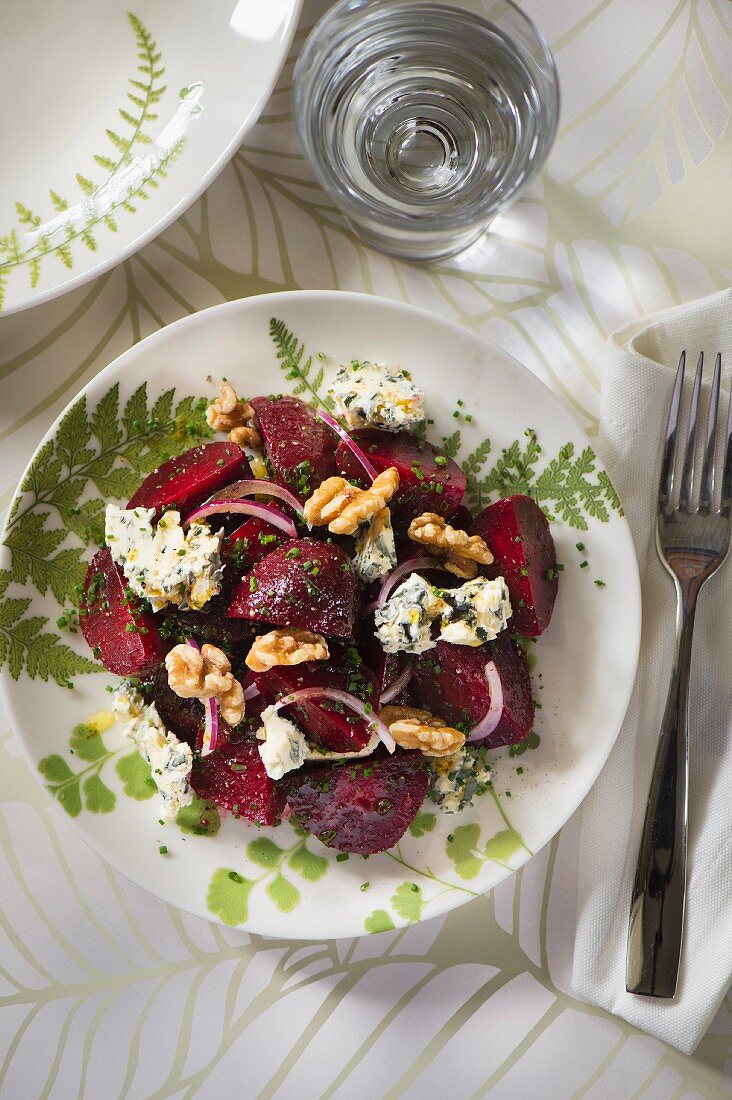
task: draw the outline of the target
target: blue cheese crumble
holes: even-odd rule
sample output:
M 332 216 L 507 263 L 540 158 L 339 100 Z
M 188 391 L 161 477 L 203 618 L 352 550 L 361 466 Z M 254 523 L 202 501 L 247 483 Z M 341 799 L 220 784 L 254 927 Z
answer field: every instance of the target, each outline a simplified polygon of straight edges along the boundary
M 140 692 L 131 684 L 123 682 L 114 693 L 113 706 L 116 715 L 127 722 L 125 733 L 135 744 L 143 757 L 150 765 L 152 778 L 162 798 L 161 816 L 167 820 L 174 819 L 181 808 L 192 804 L 194 796 L 189 780 L 193 762 L 193 755 L 190 747 L 165 728 L 154 703 L 146 705 Z
M 356 574 L 366 585 L 384 577 L 396 566 L 397 560 L 394 535 L 392 526 L 390 509 L 385 507 L 375 515 L 364 529 L 357 534 L 355 541 L 355 555 L 353 563 Z
M 273 780 L 281 779 L 287 772 L 298 769 L 304 763 L 307 753 L 307 747 L 304 734 L 292 721 L 279 714 L 275 705 L 269 705 L 261 713 L 262 725 L 255 736 L 263 743 L 258 746 L 259 754 L 264 765 L 266 773 Z
M 375 614 L 376 636 L 386 653 L 406 652 L 420 654 L 436 646 L 432 628 L 439 619 L 439 639 L 454 644 L 476 646 L 495 639 L 499 632 L 505 628 L 512 611 L 507 587 L 503 576 L 492 580 L 480 578 L 470 581 L 455 589 L 435 588 L 417 573 L 413 573 L 394 592 L 390 598 Z
M 446 813 L 455 813 L 471 805 L 475 796 L 485 793 L 491 780 L 492 772 L 485 759 L 485 749 L 481 748 L 474 750 L 464 748 L 451 755 L 439 758 L 427 758 L 427 766 L 430 777 L 428 793 L 431 800 Z
M 448 609 L 443 613 L 440 639 L 455 644 L 478 646 L 495 638 L 505 628 L 512 613 L 508 590 L 503 576 L 492 580 L 479 578 L 466 582 L 460 588 L 440 590 Z
M 418 654 L 433 648 L 436 644 L 431 635 L 433 622 L 443 614 L 447 606 L 434 587 L 415 571 L 399 585 L 384 605 L 375 612 L 376 637 L 386 653 L 406 652 Z
M 123 509 L 110 503 L 106 508 L 105 539 L 114 560 L 121 568 L 133 591 L 150 602 L 154 612 L 170 604 L 176 604 L 183 610 L 199 610 L 220 591 L 223 570 L 220 557 L 223 530 L 213 534 L 206 523 L 192 523 L 186 531 L 181 526 L 179 513 L 173 510 L 166 512 L 153 529 L 154 509 Z
M 424 393 L 416 387 L 409 372 L 403 369 L 398 370 L 367 361 L 353 361 L 349 365 L 341 366 L 328 392 L 335 403 L 337 410 L 349 428 L 376 427 L 392 431 L 398 431 L 421 423 L 425 420 Z
M 298 769 L 307 761 L 323 761 L 358 758 L 372 754 L 380 743 L 377 734 L 372 734 L 368 742 L 361 750 L 341 753 L 325 750 L 309 745 L 303 733 L 296 724 L 280 714 L 273 704 L 263 710 L 261 716 L 263 724 L 255 735 L 262 742 L 258 747 L 259 754 L 265 768 L 266 774 L 273 780 L 281 779 L 286 773 Z

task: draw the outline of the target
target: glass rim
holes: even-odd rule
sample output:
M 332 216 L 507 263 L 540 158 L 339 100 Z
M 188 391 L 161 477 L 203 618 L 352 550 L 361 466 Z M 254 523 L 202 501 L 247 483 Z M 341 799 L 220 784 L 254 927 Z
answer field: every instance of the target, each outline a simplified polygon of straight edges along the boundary
M 343 186 L 336 175 L 326 175 L 321 169 L 318 159 L 312 155 L 302 108 L 302 98 L 299 91 L 303 81 L 303 70 L 321 45 L 324 34 L 348 9 L 408 6 L 421 2 L 432 2 L 442 6 L 467 9 L 469 0 L 339 0 L 313 25 L 293 70 L 293 111 L 295 126 L 308 161 L 325 192 L 336 197 L 339 201 L 343 212 L 357 219 L 365 217 L 385 226 L 398 229 L 407 226 L 413 234 L 433 234 L 438 226 L 440 232 L 462 227 L 479 216 L 479 209 L 470 217 L 463 213 L 451 215 L 447 210 L 417 219 L 411 219 L 403 214 L 384 210 L 375 215 L 367 199 Z M 543 167 L 553 146 L 557 131 L 561 105 L 561 94 L 557 65 L 546 38 L 537 25 L 513 0 L 495 0 L 510 11 L 527 27 L 540 51 L 555 98 L 547 129 L 547 146 L 545 154 L 533 164 L 522 178 L 510 186 L 495 207 L 491 208 L 489 198 L 485 205 L 486 212 L 492 217 L 497 216 L 506 205 L 533 180 Z M 472 0 L 477 9 L 481 0 Z M 489 12 L 479 12 L 486 19 Z

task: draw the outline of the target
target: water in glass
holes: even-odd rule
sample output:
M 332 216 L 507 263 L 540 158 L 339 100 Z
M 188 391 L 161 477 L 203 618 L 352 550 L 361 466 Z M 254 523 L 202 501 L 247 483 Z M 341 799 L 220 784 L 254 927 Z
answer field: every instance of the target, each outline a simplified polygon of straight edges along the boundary
M 325 17 L 307 43 L 296 72 L 295 107 L 299 131 L 312 164 L 324 185 L 334 194 L 362 236 L 385 251 L 411 259 L 429 259 L 457 251 L 478 237 L 492 217 L 540 167 L 555 134 L 558 90 L 550 53 L 527 19 L 509 3 L 493 4 L 497 16 L 479 14 L 480 4 L 429 3 L 422 0 L 346 0 Z

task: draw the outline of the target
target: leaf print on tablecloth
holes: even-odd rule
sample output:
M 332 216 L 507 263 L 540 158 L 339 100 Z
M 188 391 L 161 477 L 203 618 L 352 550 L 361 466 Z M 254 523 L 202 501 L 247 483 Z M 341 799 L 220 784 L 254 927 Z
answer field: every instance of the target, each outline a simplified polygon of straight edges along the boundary
M 697 3 L 655 8 L 628 43 L 619 25 L 603 48 L 618 64 L 608 66 L 615 79 L 595 103 L 587 98 L 591 88 L 578 66 L 567 78 L 575 84 L 568 91 L 568 100 L 575 103 L 575 114 L 560 126 L 553 156 L 554 163 L 562 166 L 557 176 L 566 189 L 568 206 L 585 205 L 592 200 L 614 227 L 629 227 L 676 188 L 684 185 L 717 148 L 730 119 L 728 69 L 730 26 L 727 5 Z M 597 25 L 590 17 L 573 44 L 579 57 L 597 34 Z M 570 188 L 578 193 L 574 203 L 569 198 Z

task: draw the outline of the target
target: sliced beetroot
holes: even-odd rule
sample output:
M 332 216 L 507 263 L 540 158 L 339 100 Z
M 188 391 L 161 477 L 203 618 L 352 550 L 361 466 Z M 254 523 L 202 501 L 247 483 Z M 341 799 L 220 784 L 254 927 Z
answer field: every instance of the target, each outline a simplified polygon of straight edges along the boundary
M 308 700 L 283 709 L 282 713 L 293 721 L 306 735 L 308 740 L 328 751 L 343 752 L 360 751 L 368 742 L 371 735 L 370 724 L 341 702 L 323 697 Z M 350 692 L 362 700 L 371 703 L 375 711 L 377 699 L 374 680 L 370 672 L 364 667 L 348 673 L 325 662 L 309 662 L 296 666 L 277 666 L 265 673 L 255 674 L 254 680 L 264 700 L 268 703 L 274 703 L 290 693 L 309 687 L 328 687 Z
M 359 608 L 359 588 L 349 557 L 340 547 L 311 539 L 288 540 L 258 562 L 236 590 L 227 613 L 231 618 L 245 618 L 278 626 L 306 629 L 327 635 L 344 638 L 352 638 Z
M 250 570 L 254 564 L 280 545 L 286 540 L 286 536 L 270 524 L 256 517 L 250 517 L 240 525 L 224 540 L 222 548 L 222 560 L 231 567 L 231 571 L 241 574 Z
M 417 813 L 426 794 L 428 779 L 421 754 L 398 751 L 391 757 L 372 757 L 362 761 L 347 761 L 342 764 L 326 764 L 303 768 L 294 773 L 288 784 L 287 802 L 296 820 L 328 847 L 347 852 L 365 855 L 387 850 L 398 842 Z
M 169 647 L 162 639 L 152 614 L 139 608 L 139 602 L 129 595 L 126 578 L 112 559 L 109 549 L 105 548 L 96 553 L 87 571 L 79 613 L 81 630 L 86 641 L 105 668 L 116 675 L 142 677 L 153 671 L 164 657 Z
M 378 472 L 393 466 L 399 471 L 400 487 L 390 504 L 394 529 L 399 535 L 404 532 L 413 518 L 425 511 L 433 512 L 446 517 L 453 513 L 460 503 L 466 488 L 466 476 L 453 460 L 440 455 L 439 450 L 408 432 L 393 433 L 377 429 L 367 428 L 352 432 L 354 439 L 365 452 Z M 345 444 L 339 443 L 336 454 L 337 469 L 346 477 L 363 481 L 364 469 Z
M 250 402 L 255 410 L 259 429 L 274 478 L 280 484 L 288 488 L 303 502 L 323 480 L 336 473 L 335 460 L 336 438 L 334 434 L 307 404 L 294 396 L 254 397 Z
M 528 496 L 514 495 L 487 506 L 475 520 L 472 531 L 483 538 L 493 553 L 496 562 L 483 570 L 489 577 L 504 576 L 508 586 L 513 613 L 510 623 L 511 629 L 530 636 L 539 636 L 549 624 L 557 594 L 558 578 L 555 546 L 546 517 L 540 507 Z
M 198 796 L 260 825 L 272 826 L 277 824 L 285 803 L 286 792 L 282 784 L 269 778 L 266 773 L 256 743 L 252 741 L 227 742 L 208 755 L 200 758 L 195 762 L 191 775 L 191 785 Z
M 448 519 L 449 524 L 455 529 L 470 530 L 473 523 L 473 517 L 471 512 L 465 505 L 461 504 Z
M 490 706 L 490 691 L 485 672 L 487 662 L 493 660 L 500 677 L 503 694 L 503 713 L 498 725 L 489 736 L 478 743 L 492 747 L 522 741 L 533 728 L 534 708 L 529 670 L 524 653 L 507 633 L 503 632 L 494 641 L 478 647 L 463 646 L 440 641 L 435 648 L 417 658 L 411 688 L 421 706 L 467 732 L 478 724 L 486 715 Z
M 403 653 L 397 653 L 393 654 L 385 653 L 373 632 L 373 624 L 365 628 L 359 645 L 359 649 L 364 661 L 375 678 L 377 694 L 375 698 L 380 699 L 384 692 L 398 680 L 409 666 L 409 658 Z
M 204 707 L 202 702 L 195 698 L 181 698 L 169 687 L 167 670 L 163 664 L 156 671 L 152 680 L 152 698 L 165 727 L 192 747 L 195 747 L 199 732 L 204 722 Z
M 237 445 L 227 442 L 215 442 L 198 446 L 164 463 L 147 476 L 127 504 L 128 508 L 155 508 L 158 512 L 167 506 L 175 506 L 185 514 L 213 493 L 236 480 L 253 477 L 245 452 Z

